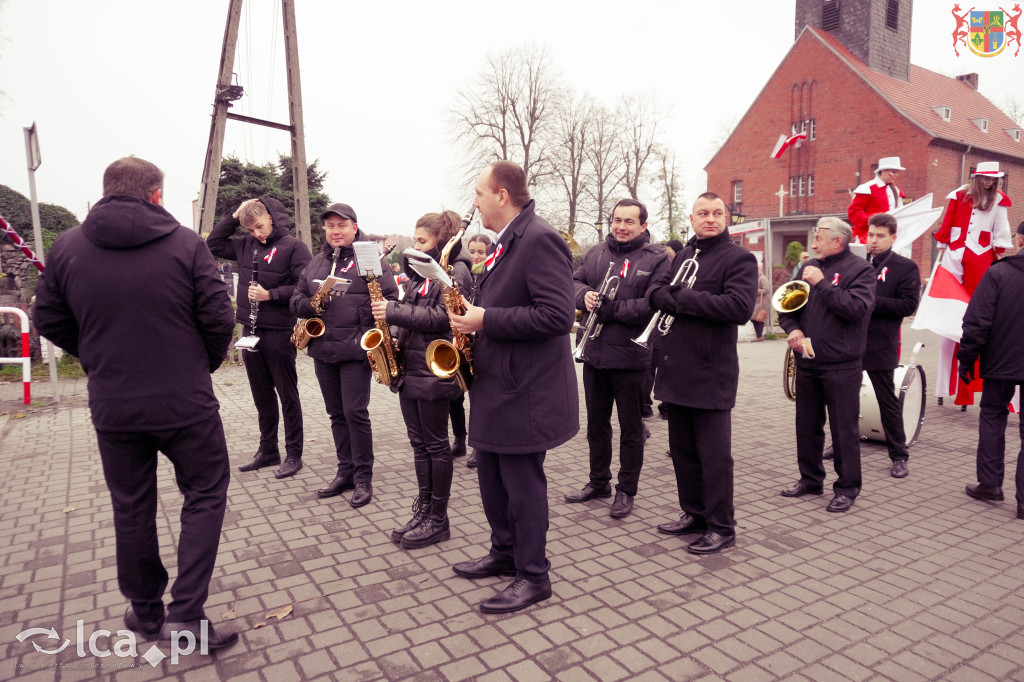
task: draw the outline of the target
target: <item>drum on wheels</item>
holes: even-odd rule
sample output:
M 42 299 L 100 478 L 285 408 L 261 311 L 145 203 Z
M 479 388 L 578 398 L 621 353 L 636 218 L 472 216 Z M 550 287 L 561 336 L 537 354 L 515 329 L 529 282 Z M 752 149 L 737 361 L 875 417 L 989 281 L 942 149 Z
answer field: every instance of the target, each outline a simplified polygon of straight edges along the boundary
M 920 365 L 901 365 L 894 370 L 894 383 L 902 416 L 908 447 L 916 443 L 919 436 L 925 410 L 924 397 L 926 393 L 926 379 L 923 369 Z M 863 372 L 860 396 L 860 408 L 859 431 L 861 439 L 885 442 L 879 406 L 868 373 Z

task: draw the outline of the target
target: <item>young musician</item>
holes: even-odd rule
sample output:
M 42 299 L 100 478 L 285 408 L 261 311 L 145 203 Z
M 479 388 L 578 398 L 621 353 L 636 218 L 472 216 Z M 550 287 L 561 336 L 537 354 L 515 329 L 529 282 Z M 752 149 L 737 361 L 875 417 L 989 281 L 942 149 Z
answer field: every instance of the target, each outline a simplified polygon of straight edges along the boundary
M 492 243 L 489 237 L 479 233 L 470 238 L 468 245 L 469 258 L 472 262 L 471 273 L 472 286 L 465 294 L 470 303 L 475 300 L 476 286 L 484 270 L 486 259 Z M 453 457 L 459 457 L 466 454 L 466 434 L 465 397 L 461 395 L 456 399 L 452 401 L 450 411 L 452 430 L 455 440 L 453 447 Z M 475 449 L 466 462 L 466 468 L 476 468 L 477 462 Z
M 413 506 L 413 518 L 392 532 L 392 540 L 406 549 L 425 547 L 450 538 L 447 510 L 453 472 L 452 452 L 448 440 L 448 418 L 451 401 L 463 395 L 454 378 L 444 379 L 435 376 L 427 364 L 425 353 L 428 346 L 435 339 L 452 340 L 451 328 L 444 300 L 441 283 L 422 276 L 410 269 L 410 278 L 403 301 L 379 301 L 372 304 L 375 319 L 400 328 L 396 338 L 405 362 L 404 378 L 399 390 L 400 404 L 413 451 L 418 494 Z M 458 232 L 461 226 L 461 218 L 451 210 L 443 213 L 428 213 L 417 221 L 414 237 L 416 249 L 438 260 L 442 249 Z M 469 259 L 459 254 L 462 245 L 457 243 L 449 255 L 450 275 L 461 291 L 468 291 L 471 285 Z

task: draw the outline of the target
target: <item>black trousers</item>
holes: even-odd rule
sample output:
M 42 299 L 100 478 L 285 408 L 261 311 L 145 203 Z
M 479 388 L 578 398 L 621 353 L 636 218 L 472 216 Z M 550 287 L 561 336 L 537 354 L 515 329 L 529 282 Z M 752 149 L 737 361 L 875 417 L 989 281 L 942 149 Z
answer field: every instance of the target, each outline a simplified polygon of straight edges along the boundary
M 315 360 L 314 368 L 323 396 L 326 409 L 329 416 L 338 460 L 338 475 L 351 478 L 356 483 L 371 483 L 374 458 L 372 432 L 368 409 L 372 371 L 366 360 L 333 363 Z
M 723 535 L 733 535 L 735 526 L 733 492 L 733 459 L 731 453 L 731 410 L 705 410 L 667 403 L 670 454 L 675 472 L 680 509 L 699 521 L 704 521 L 708 529 Z
M 763 330 L 766 323 L 762 322 L 752 321 L 752 324 L 755 332 L 756 338 L 761 338 L 763 334 Z
M 583 375 L 587 413 L 587 433 L 590 463 L 590 481 L 599 487 L 607 487 L 611 479 L 612 439 L 611 419 L 613 403 L 617 410 L 620 434 L 618 483 L 615 489 L 630 495 L 636 495 L 640 472 L 643 464 L 644 446 L 642 410 L 646 370 L 608 369 L 596 369 L 584 362 Z
M 796 377 L 796 435 L 798 464 L 801 480 L 821 488 L 825 478 L 823 459 L 824 427 L 827 410 L 834 452 L 833 462 L 838 477 L 833 487 L 834 492 L 854 499 L 861 490 L 861 469 L 858 419 L 859 415 L 859 397 L 862 375 L 860 368 L 837 370 L 821 370 L 798 367 Z
M 290 340 L 291 331 L 258 329 L 260 342 L 256 346 L 257 352 L 242 351 L 242 358 L 248 377 L 251 391 L 258 414 L 260 434 L 260 448 L 265 453 L 278 453 L 279 397 L 284 417 L 286 456 L 301 459 L 304 439 L 302 411 L 297 382 L 296 359 L 296 348 Z
M 977 475 L 979 483 L 997 487 L 1002 486 L 1004 478 L 1005 454 L 1005 435 L 1009 410 L 1008 406 L 1017 386 L 1024 392 L 1024 383 L 985 378 L 980 406 L 979 429 L 979 440 L 977 450 Z M 1022 445 L 1018 454 L 1015 477 L 1017 503 L 1024 504 L 1024 411 L 1020 415 L 1019 431 Z
M 171 589 L 172 600 L 167 608 L 167 620 L 174 622 L 199 620 L 205 617 L 204 608 L 216 559 L 226 506 L 226 493 L 229 482 L 229 461 L 223 428 L 219 412 L 210 417 L 184 428 L 130 433 L 97 431 L 97 441 L 113 508 L 119 588 L 142 620 L 154 620 L 164 615 L 163 594 L 168 582 L 168 574 L 160 558 L 156 519 L 157 505 L 157 453 L 162 452 L 173 464 L 177 486 L 185 498 L 180 516 L 181 530 L 177 545 L 177 577 Z
M 452 400 L 419 400 L 407 398 L 400 393 L 400 405 L 413 451 L 415 469 L 420 492 L 439 499 L 449 499 L 453 472 L 453 461 L 448 436 L 448 425 L 449 411 Z
M 645 379 L 643 393 L 643 404 L 645 411 L 650 410 L 653 414 L 653 392 L 659 360 L 659 354 L 656 348 L 652 353 L 651 362 L 645 373 Z
M 449 402 L 450 404 L 450 414 L 452 430 L 452 435 L 458 438 L 467 436 L 467 431 L 465 405 L 465 394 Z
M 900 460 L 907 461 L 909 457 L 906 439 L 903 417 L 898 398 L 895 393 L 894 376 L 894 370 L 867 370 L 879 408 L 884 435 L 890 458 L 894 461 Z
M 491 529 L 491 544 L 490 555 L 499 559 L 513 559 L 517 570 L 517 577 L 535 581 L 546 578 L 551 563 L 546 559 L 546 536 L 548 525 L 547 481 L 543 466 L 546 452 L 526 454 L 500 454 L 477 450 L 477 470 L 483 508 Z

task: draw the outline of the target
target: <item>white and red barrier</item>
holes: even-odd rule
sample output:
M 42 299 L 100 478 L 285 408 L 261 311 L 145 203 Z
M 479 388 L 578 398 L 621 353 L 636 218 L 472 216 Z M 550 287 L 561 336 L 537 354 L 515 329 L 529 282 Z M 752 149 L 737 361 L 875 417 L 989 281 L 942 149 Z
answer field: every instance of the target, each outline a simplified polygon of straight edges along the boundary
M 21 324 L 21 337 L 22 356 L 15 358 L 0 357 L 0 363 L 18 363 L 22 364 L 23 370 L 24 402 L 25 406 L 31 403 L 31 360 L 29 336 L 29 320 L 27 314 L 19 308 L 11 307 L 0 307 L 0 314 L 14 314 L 19 317 Z

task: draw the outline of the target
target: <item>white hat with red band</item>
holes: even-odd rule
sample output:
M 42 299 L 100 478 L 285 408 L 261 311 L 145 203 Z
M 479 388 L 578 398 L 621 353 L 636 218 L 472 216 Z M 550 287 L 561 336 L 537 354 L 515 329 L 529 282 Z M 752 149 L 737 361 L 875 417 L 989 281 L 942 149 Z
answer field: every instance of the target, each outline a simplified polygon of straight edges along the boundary
M 979 175 L 996 178 L 1003 177 L 1005 174 L 999 170 L 999 162 L 979 162 L 976 169 L 972 175 Z

